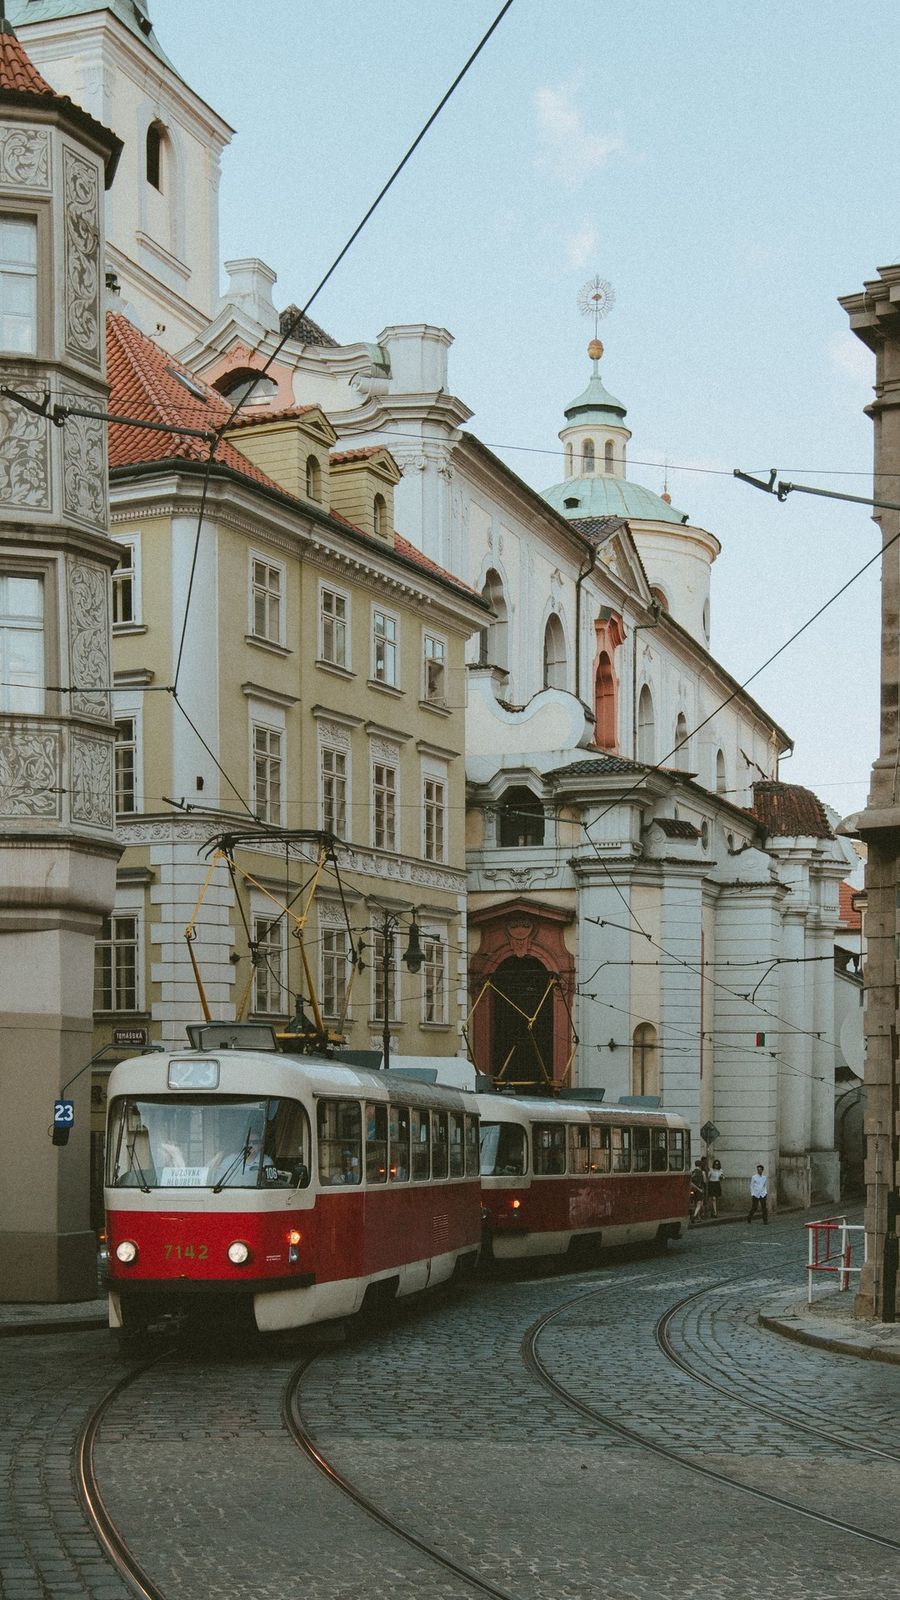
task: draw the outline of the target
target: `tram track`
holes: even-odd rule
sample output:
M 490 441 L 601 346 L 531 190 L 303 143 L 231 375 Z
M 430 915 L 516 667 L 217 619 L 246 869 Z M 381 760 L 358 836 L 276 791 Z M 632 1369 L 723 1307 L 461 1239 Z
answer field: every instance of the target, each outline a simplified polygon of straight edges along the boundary
M 152 1580 L 139 1562 L 110 1514 L 100 1488 L 95 1461 L 95 1447 L 105 1414 L 133 1383 L 165 1358 L 166 1351 L 140 1363 L 117 1380 L 91 1409 L 84 1423 L 76 1445 L 74 1467 L 78 1494 L 92 1531 L 113 1566 L 143 1600 L 167 1600 L 165 1593 Z
M 670 1330 L 675 1317 L 687 1307 L 712 1292 L 717 1292 L 736 1280 L 726 1280 L 713 1287 L 715 1291 L 705 1287 L 686 1296 L 669 1308 L 659 1319 L 654 1329 L 656 1343 L 667 1360 L 694 1382 L 749 1410 L 771 1418 L 783 1426 L 787 1422 L 791 1428 L 846 1450 L 852 1450 L 891 1462 L 900 1462 L 900 1452 L 869 1444 L 845 1434 L 839 1434 L 798 1417 L 794 1411 L 788 1416 L 785 1411 L 738 1393 L 732 1388 L 697 1370 L 675 1349 Z
M 574 1308 L 593 1301 L 606 1292 L 602 1288 L 572 1298 L 546 1312 L 526 1330 L 519 1349 L 527 1371 L 563 1405 L 594 1425 L 598 1425 L 632 1445 L 722 1488 L 726 1488 L 829 1529 L 896 1552 L 900 1551 L 900 1541 L 755 1485 L 724 1474 L 721 1468 L 708 1466 L 675 1448 L 652 1439 L 624 1422 L 617 1416 L 589 1404 L 555 1378 L 539 1355 L 537 1346 L 542 1334 L 552 1323 Z M 655 1333 L 687 1302 L 711 1290 L 707 1286 L 675 1304 L 657 1321 Z M 861 1448 L 853 1442 L 822 1432 L 823 1437 L 845 1448 Z M 756 1407 L 775 1416 L 782 1426 L 794 1427 L 794 1423 L 768 1408 Z M 722 1387 L 711 1382 L 711 1387 L 721 1387 L 731 1402 L 753 1407 Z M 873 1448 L 870 1453 L 897 1461 L 900 1457 Z M 676 1360 L 676 1364 L 692 1379 L 696 1376 L 683 1362 Z M 805 1431 L 817 1431 L 810 1423 Z M 660 1349 L 669 1357 L 661 1342 Z
M 343 1474 L 322 1452 L 303 1422 L 300 1407 L 300 1387 L 304 1375 L 317 1357 L 313 1354 L 303 1361 L 291 1375 L 285 1388 L 282 1414 L 284 1423 L 293 1440 L 322 1475 L 351 1502 L 396 1537 L 402 1540 L 454 1577 L 462 1580 L 480 1594 L 489 1596 L 491 1600 L 515 1600 L 510 1591 L 499 1587 L 456 1560 L 449 1554 L 403 1525 L 387 1511 L 378 1506 Z

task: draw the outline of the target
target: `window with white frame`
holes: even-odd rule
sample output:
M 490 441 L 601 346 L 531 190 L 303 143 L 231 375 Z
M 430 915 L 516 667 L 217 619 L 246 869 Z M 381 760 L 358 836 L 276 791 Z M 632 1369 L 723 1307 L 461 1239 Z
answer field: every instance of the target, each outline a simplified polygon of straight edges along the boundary
M 446 681 L 446 644 L 443 639 L 426 633 L 423 637 L 424 669 L 424 699 L 431 704 L 446 705 L 447 700 Z
M 371 950 L 373 1016 L 376 1021 L 385 1021 L 385 946 L 384 935 L 376 932 L 373 936 L 373 942 Z M 387 1017 L 388 1021 L 397 1021 L 399 1016 L 398 972 L 397 966 L 398 952 L 398 940 L 393 936 L 390 941 L 390 952 L 387 970 L 387 998 L 388 1002 Z
M 342 839 L 347 838 L 347 809 L 349 766 L 348 754 L 346 750 L 330 746 L 323 743 L 320 748 L 321 813 L 323 829 Z
M 446 972 L 447 950 L 446 942 L 435 934 L 423 937 L 422 944 L 424 959 L 422 968 L 423 992 L 422 1022 L 426 1024 L 439 1025 L 447 1022 L 447 991 Z
M 343 1014 L 345 997 L 350 971 L 348 956 L 348 936 L 345 927 L 320 925 L 320 996 L 323 1017 L 331 1020 L 340 1018 Z
M 398 624 L 395 616 L 373 609 L 372 618 L 373 637 L 372 642 L 372 676 L 376 682 L 395 687 L 398 685 Z
M 94 1012 L 130 1013 L 142 1009 L 142 991 L 140 967 L 140 916 L 136 910 L 115 912 L 103 919 L 100 936 L 95 945 Z
M 35 354 L 37 350 L 37 222 L 35 218 L 9 213 L 0 213 L 0 349 L 19 354 Z
M 138 625 L 141 619 L 140 598 L 140 576 L 139 545 L 137 537 L 126 539 L 116 539 L 120 552 L 118 565 L 112 575 L 112 626 L 121 628 Z
M 138 723 L 135 715 L 117 715 L 115 719 L 114 769 L 115 785 L 115 808 L 118 815 L 134 814 L 138 809 L 137 788 L 138 766 Z
M 44 590 L 42 577 L 36 575 L 0 572 L 0 711 L 40 715 L 44 704 Z
M 285 569 L 283 563 L 275 563 L 255 553 L 250 554 L 250 607 L 249 630 L 251 636 L 281 645 L 284 637 L 283 620 Z
M 253 721 L 251 727 L 253 810 L 261 821 L 277 824 L 282 822 L 283 735 L 280 729 Z
M 322 586 L 320 590 L 320 659 L 346 669 L 350 667 L 349 644 L 349 600 L 346 594 Z
M 377 848 L 391 851 L 397 849 L 397 767 L 377 758 L 372 764 L 372 844 Z
M 252 1003 L 254 1012 L 265 1015 L 283 1015 L 287 1013 L 286 994 L 286 930 L 284 917 L 254 915 L 252 921 L 252 936 L 256 955 L 254 974 Z
M 423 776 L 423 854 L 426 860 L 442 863 L 446 858 L 446 783 L 444 778 L 426 772 Z

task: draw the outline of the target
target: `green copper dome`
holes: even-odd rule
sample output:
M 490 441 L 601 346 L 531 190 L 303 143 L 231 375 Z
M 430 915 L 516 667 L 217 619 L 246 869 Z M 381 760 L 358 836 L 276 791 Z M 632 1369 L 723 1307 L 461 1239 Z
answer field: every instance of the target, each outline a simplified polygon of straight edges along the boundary
M 571 423 L 592 420 L 620 425 L 626 414 L 626 407 L 606 390 L 601 379 L 595 361 L 593 374 L 586 389 L 565 409 L 565 416 Z
M 643 486 L 609 474 L 598 473 L 590 476 L 573 477 L 542 492 L 542 497 L 563 516 L 571 520 L 610 516 L 682 524 L 688 520 L 687 515 L 655 493 Z

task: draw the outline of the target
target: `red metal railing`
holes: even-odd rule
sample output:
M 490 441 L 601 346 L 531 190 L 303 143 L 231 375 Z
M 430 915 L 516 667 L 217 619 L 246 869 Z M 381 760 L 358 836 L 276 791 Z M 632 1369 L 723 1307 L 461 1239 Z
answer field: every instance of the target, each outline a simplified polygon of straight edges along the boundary
M 851 1274 L 860 1272 L 866 1258 L 866 1237 L 864 1225 L 849 1225 L 844 1216 L 824 1219 L 804 1225 L 808 1234 L 807 1297 L 809 1305 L 813 1300 L 814 1273 L 834 1274 L 839 1277 L 839 1290 L 844 1293 L 849 1287 Z M 858 1265 L 853 1265 L 853 1234 L 861 1234 L 862 1260 Z

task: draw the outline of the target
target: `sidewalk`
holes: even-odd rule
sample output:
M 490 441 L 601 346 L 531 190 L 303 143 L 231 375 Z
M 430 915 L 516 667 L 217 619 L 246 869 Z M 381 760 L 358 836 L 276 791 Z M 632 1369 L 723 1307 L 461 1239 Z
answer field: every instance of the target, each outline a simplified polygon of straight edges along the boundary
M 82 1302 L 62 1304 L 0 1303 L 0 1338 L 30 1334 L 41 1334 L 92 1330 L 109 1326 L 106 1297 Z
M 785 1304 L 784 1294 L 770 1297 L 768 1309 L 760 1309 L 758 1320 L 761 1326 L 784 1337 L 828 1351 L 900 1365 L 900 1322 L 892 1324 L 853 1318 L 853 1290 L 842 1293 L 834 1289 L 831 1293 L 822 1292 L 809 1306 L 805 1299 Z

